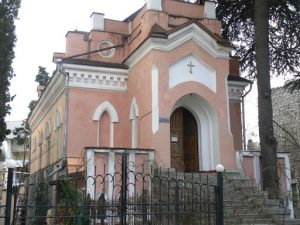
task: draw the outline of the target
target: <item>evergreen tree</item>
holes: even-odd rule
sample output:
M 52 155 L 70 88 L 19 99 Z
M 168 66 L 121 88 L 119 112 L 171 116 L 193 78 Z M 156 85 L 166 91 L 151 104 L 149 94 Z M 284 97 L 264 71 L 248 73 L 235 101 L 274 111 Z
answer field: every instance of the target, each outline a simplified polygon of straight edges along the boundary
M 278 198 L 279 191 L 276 154 L 277 150 L 277 143 L 274 134 L 272 122 L 272 107 L 270 77 L 271 74 L 276 75 L 294 74 L 296 76 L 300 76 L 300 63 L 299 59 L 300 53 L 300 7 L 299 0 L 261 0 L 257 1 L 251 0 L 217 0 L 217 17 L 222 20 L 222 30 L 223 36 L 229 40 L 235 47 L 235 54 L 240 57 L 240 67 L 242 72 L 246 73 L 250 78 L 257 78 L 258 100 L 259 133 L 262 158 L 263 184 L 264 189 L 268 191 L 271 198 Z
M 36 76 L 35 80 L 38 84 L 39 82 L 39 85 L 44 86 L 46 86 L 50 78 L 49 75 L 49 73 L 47 72 L 45 67 L 39 66 L 39 70 L 37 75 Z
M 9 93 L 10 80 L 14 75 L 13 69 L 11 65 L 14 58 L 14 49 L 16 38 L 14 21 L 17 17 L 20 4 L 21 0 L 1 0 L 0 3 L 0 82 L 0 143 L 2 143 L 5 138 L 7 134 L 6 124 L 4 119 L 7 114 L 10 113 L 11 108 L 9 103 L 13 98 Z

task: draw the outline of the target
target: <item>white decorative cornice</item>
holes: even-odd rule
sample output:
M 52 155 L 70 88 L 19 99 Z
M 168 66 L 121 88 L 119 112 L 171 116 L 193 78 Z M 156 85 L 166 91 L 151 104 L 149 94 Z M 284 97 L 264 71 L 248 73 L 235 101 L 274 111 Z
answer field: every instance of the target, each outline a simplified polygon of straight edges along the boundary
M 210 35 L 198 25 L 193 23 L 183 28 L 182 28 L 175 32 L 170 34 L 167 39 L 158 38 L 150 37 L 126 60 L 125 64 L 130 67 L 132 67 L 143 57 L 153 50 L 167 51 L 167 52 L 172 50 L 186 42 L 190 40 L 194 40 L 197 44 L 204 48 L 209 54 L 216 58 L 222 58 L 229 59 L 229 53 L 234 49 L 219 43 Z
M 120 69 L 100 67 L 80 65 L 70 64 L 63 64 L 64 70 L 69 76 L 68 86 L 73 87 L 87 88 L 103 90 L 126 91 L 127 89 L 128 71 L 125 69 Z
M 53 75 L 45 90 L 43 91 L 42 95 L 38 101 L 37 104 L 32 112 L 30 117 L 29 120 L 29 124 L 32 130 L 33 131 L 39 123 L 44 117 L 48 112 L 49 110 L 61 95 L 63 93 L 65 86 L 65 76 L 57 70 Z
M 238 81 L 228 81 L 228 96 L 230 101 L 241 101 L 241 96 L 242 98 L 243 94 L 245 88 L 248 84 L 249 83 Z

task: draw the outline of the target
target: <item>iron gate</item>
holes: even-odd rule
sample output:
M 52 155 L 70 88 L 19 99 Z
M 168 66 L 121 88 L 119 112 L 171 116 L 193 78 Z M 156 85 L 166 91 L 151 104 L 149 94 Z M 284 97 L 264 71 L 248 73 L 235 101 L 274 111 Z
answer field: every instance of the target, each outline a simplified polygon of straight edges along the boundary
M 60 178 L 53 182 L 47 182 L 41 178 L 38 184 L 30 183 L 14 189 L 13 213 L 11 224 L 24 225 L 48 224 L 85 225 L 91 224 L 100 225 L 112 225 L 116 224 L 125 225 L 144 225 L 149 224 L 158 225 L 178 225 L 185 224 L 194 225 L 198 224 L 205 225 L 223 225 L 222 173 L 202 173 L 188 174 L 180 173 L 170 170 L 148 168 L 141 171 L 134 171 L 128 168 L 127 155 L 123 154 L 119 170 L 112 174 L 104 174 L 93 177 L 85 177 L 83 173 L 78 173 Z M 88 179 L 93 181 L 95 193 L 88 193 L 87 188 Z

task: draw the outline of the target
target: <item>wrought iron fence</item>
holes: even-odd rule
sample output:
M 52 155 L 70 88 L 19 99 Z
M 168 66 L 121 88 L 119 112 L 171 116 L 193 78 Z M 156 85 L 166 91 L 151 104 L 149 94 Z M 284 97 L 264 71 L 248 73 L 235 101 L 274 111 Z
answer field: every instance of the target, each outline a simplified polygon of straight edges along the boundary
M 47 182 L 41 178 L 38 184 L 31 183 L 21 186 L 16 189 L 14 194 L 15 198 L 13 224 L 22 225 L 41 225 L 45 224 L 84 225 L 92 224 L 99 225 L 112 225 L 116 224 L 125 225 L 147 225 L 145 224 L 174 225 L 185 224 L 194 225 L 198 224 L 205 225 L 223 224 L 220 221 L 222 202 L 220 195 L 221 191 L 217 184 L 217 173 L 206 174 L 202 173 L 192 174 L 187 174 L 179 173 L 169 170 L 155 169 L 148 167 L 147 170 L 135 171 L 129 170 L 133 166 L 128 166 L 126 154 L 123 154 L 121 166 L 114 174 L 103 174 L 92 177 L 85 177 L 83 173 L 77 173 L 56 180 L 52 182 Z M 87 185 L 92 185 L 94 193 L 90 193 Z

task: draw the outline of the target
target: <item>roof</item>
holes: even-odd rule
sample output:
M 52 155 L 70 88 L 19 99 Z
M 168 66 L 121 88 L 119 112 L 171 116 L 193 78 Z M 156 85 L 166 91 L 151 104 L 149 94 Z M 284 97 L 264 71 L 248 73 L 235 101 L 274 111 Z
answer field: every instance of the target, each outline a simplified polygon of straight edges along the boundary
M 128 22 L 133 20 L 139 13 L 143 8 L 145 6 L 142 6 L 142 7 L 129 16 L 122 21 L 124 22 Z
M 214 33 L 210 30 L 204 25 L 198 21 L 196 20 L 189 20 L 189 21 L 174 28 L 169 31 L 168 30 L 168 34 L 174 33 L 175 32 L 179 30 L 192 24 L 196 24 L 197 25 L 207 33 L 213 38 L 217 41 L 217 43 L 224 45 L 224 46 L 233 47 L 229 42 L 218 34 L 216 33 Z
M 152 27 L 150 31 L 150 32 L 149 36 L 152 37 L 163 38 L 167 38 L 168 36 L 167 31 L 161 27 L 161 26 L 156 23 L 152 26 Z
M 81 65 L 91 66 L 102 67 L 111 68 L 124 69 L 128 69 L 128 66 L 124 65 L 126 64 L 118 63 L 114 63 L 106 62 L 96 61 L 81 59 L 65 59 L 67 60 L 62 59 L 61 62 L 61 63 L 65 63 Z

